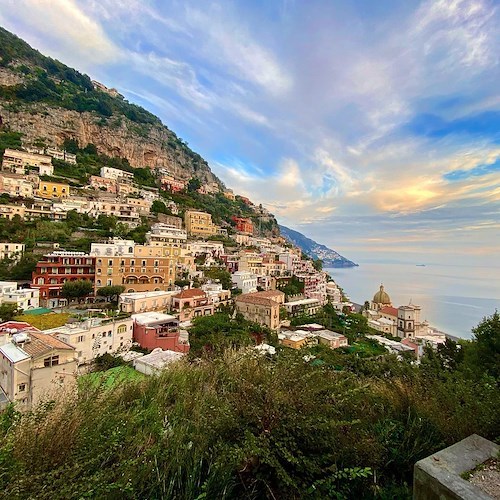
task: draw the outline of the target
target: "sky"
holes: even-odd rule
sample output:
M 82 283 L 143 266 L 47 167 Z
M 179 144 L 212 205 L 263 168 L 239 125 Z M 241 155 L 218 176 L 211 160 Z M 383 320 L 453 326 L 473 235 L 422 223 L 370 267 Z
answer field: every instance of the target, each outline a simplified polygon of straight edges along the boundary
M 373 1 L 369 0 L 202 0 L 1 0 L 0 24 L 43 52 L 120 91 L 129 100 L 153 112 L 208 161 L 212 169 L 227 186 L 272 210 L 279 222 L 333 248 L 352 260 L 405 261 L 498 264 L 500 237 L 500 2 L 488 0 Z

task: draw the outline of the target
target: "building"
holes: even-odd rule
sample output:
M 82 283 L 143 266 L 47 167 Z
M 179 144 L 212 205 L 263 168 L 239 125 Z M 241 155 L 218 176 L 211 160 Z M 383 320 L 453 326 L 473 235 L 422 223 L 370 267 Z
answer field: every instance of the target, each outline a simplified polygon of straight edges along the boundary
M 348 339 L 342 334 L 325 329 L 315 332 L 319 343 L 326 345 L 332 349 L 335 349 L 341 347 L 348 347 Z
M 210 301 L 208 299 L 206 292 L 198 288 L 193 288 L 184 290 L 173 296 L 172 308 L 178 311 L 179 319 L 180 322 L 189 321 L 196 317 L 210 315 L 214 314 L 214 304 Z
M 172 306 L 172 297 L 178 293 L 177 291 L 148 291 L 150 292 L 130 293 L 122 293 L 119 298 L 118 305 L 119 309 L 123 312 L 134 314 L 143 312 L 171 310 Z
M 269 328 L 272 330 L 277 330 L 280 325 L 280 316 L 279 312 L 280 304 L 274 300 L 260 295 L 267 292 L 255 292 L 257 293 L 244 294 L 237 296 L 235 299 L 236 310 L 241 313 L 246 320 L 253 321 Z
M 12 342 L 12 335 L 22 332 L 26 333 L 31 331 L 40 333 L 40 330 L 34 327 L 30 324 L 26 322 L 12 321 L 8 321 L 0 324 L 0 346 Z
M 53 175 L 52 157 L 8 148 L 4 152 L 2 164 L 2 170 L 23 175 L 30 171 L 36 171 L 40 175 Z
M 169 227 L 174 227 L 178 229 L 182 229 L 183 225 L 183 221 L 181 217 L 159 213 L 157 216 L 159 223 L 164 224 Z
M 299 329 L 300 330 L 290 331 L 279 332 L 278 337 L 279 343 L 287 347 L 294 349 L 299 349 L 313 345 L 317 345 L 318 341 L 315 335 L 308 331 Z
M 68 198 L 70 195 L 70 188 L 69 184 L 50 181 L 46 181 L 40 180 L 38 187 L 36 191 L 36 196 L 43 198 L 49 199 L 60 198 Z
M 103 286 L 124 285 L 127 293 L 166 290 L 173 286 L 177 275 L 177 265 L 181 260 L 181 249 L 169 246 L 137 245 L 133 241 L 114 239 L 102 244 L 92 244 L 90 254 L 96 258 L 96 274 L 95 285 L 96 289 Z
M 232 191 L 232 190 L 227 189 L 229 190 L 224 191 L 223 194 L 226 198 L 232 201 L 235 201 L 236 197 Z
M 90 318 L 78 323 L 65 324 L 64 326 L 44 331 L 45 334 L 54 336 L 69 345 L 75 348 L 77 360 L 79 365 L 89 363 L 99 356 L 107 353 L 114 354 L 129 350 L 132 345 L 133 333 L 133 321 L 131 317 L 123 318 Z
M 205 212 L 190 210 L 186 210 L 184 220 L 186 229 L 188 234 L 194 236 L 202 236 L 206 237 L 211 236 L 217 234 L 217 226 L 212 222 L 212 218 L 211 214 Z
M 105 178 L 112 179 L 116 181 L 128 181 L 132 182 L 134 178 L 134 174 L 130 172 L 110 167 L 101 167 L 100 172 L 100 176 Z
M 12 173 L 0 173 L 0 193 L 5 193 L 13 197 L 32 198 L 34 193 L 34 184 L 38 182 L 31 176 L 27 177 L 24 175 Z
M 131 316 L 134 321 L 134 339 L 142 348 L 151 349 L 161 348 L 167 350 L 184 353 L 189 351 L 189 344 L 180 339 L 179 320 L 173 316 L 157 312 L 144 312 L 146 313 L 135 314 Z
M 342 295 L 341 291 L 335 282 L 332 281 L 327 283 L 326 288 L 326 292 L 327 300 L 331 303 L 341 303 L 342 301 Z
M 238 217 L 234 216 L 230 219 L 235 223 L 235 227 L 237 231 L 244 234 L 253 235 L 253 231 L 254 231 L 252 220 L 248 218 Z
M 108 178 L 92 175 L 89 179 L 89 186 L 94 189 L 104 190 L 110 193 L 114 194 L 118 194 L 118 185 L 116 179 Z
M 167 350 L 163 350 L 160 348 L 156 348 L 149 354 L 137 358 L 133 361 L 133 365 L 136 370 L 146 375 L 157 375 L 171 364 L 180 360 L 184 357 L 183 353 Z
M 9 292 L 3 292 L 0 297 L 2 303 L 14 304 L 19 309 L 25 311 L 39 308 L 39 290 L 34 288 L 22 288 L 20 289 L 15 289 Z
M 173 193 L 180 192 L 186 188 L 187 182 L 183 180 L 176 179 L 170 175 L 163 175 L 160 179 L 161 190 L 169 191 Z
M 51 147 L 47 147 L 45 151 L 47 155 L 52 156 L 50 157 L 72 164 L 77 164 L 76 155 L 65 151 L 66 150 L 60 150 L 56 148 Z
M 400 342 L 395 341 L 382 336 L 376 335 L 366 335 L 366 337 L 375 340 L 383 346 L 390 352 L 395 354 L 410 353 L 414 354 L 415 352 L 413 348 L 404 344 Z
M 12 335 L 12 341 L 0 346 L 0 385 L 10 402 L 19 403 L 21 408 L 28 409 L 47 398 L 52 397 L 66 387 L 74 387 L 77 369 L 77 364 L 75 348 L 52 336 L 42 333 L 26 330 Z
M 237 271 L 232 274 L 232 281 L 238 289 L 242 290 L 242 294 L 247 294 L 257 292 L 257 275 L 254 274 L 248 271 Z
M 419 335 L 421 329 L 420 314 L 421 310 L 420 306 L 410 304 L 407 306 L 401 306 L 398 308 L 397 325 L 397 333 L 398 337 L 403 338 L 411 337 L 412 338 Z
M 304 299 L 300 299 L 284 303 L 284 306 L 287 312 L 290 317 L 295 317 L 303 315 L 312 316 L 318 312 L 321 307 L 321 303 L 316 299 L 302 298 Z
M 0 218 L 11 220 L 16 216 L 18 216 L 22 219 L 24 219 L 26 215 L 26 209 L 25 205 L 0 205 Z
M 146 233 L 146 242 L 151 245 L 164 246 L 167 244 L 173 246 L 177 246 L 177 247 L 185 245 L 187 240 L 187 235 L 186 231 L 178 227 L 161 223 L 157 223 L 152 226 L 150 231 Z M 172 219 L 179 219 L 181 218 L 172 217 Z
M 188 244 L 188 250 L 195 256 L 208 255 L 215 258 L 220 258 L 220 256 L 224 254 L 224 247 L 222 242 L 216 241 L 207 241 L 200 240 L 196 241 L 193 241 Z
M 25 244 L 21 243 L 6 243 L 2 242 L 0 245 L 0 260 L 9 259 L 15 262 L 20 260 L 25 250 Z
M 387 306 L 392 307 L 392 302 L 389 296 L 385 290 L 383 285 L 381 283 L 379 291 L 375 293 L 372 302 L 370 306 L 373 310 L 377 311 Z
M 53 253 L 44 256 L 37 264 L 32 276 L 32 288 L 40 289 L 40 302 L 42 306 L 53 308 L 59 307 L 67 304 L 67 300 L 62 295 L 62 287 L 66 281 L 87 280 L 94 284 L 95 276 L 95 257 L 83 252 L 54 251 Z

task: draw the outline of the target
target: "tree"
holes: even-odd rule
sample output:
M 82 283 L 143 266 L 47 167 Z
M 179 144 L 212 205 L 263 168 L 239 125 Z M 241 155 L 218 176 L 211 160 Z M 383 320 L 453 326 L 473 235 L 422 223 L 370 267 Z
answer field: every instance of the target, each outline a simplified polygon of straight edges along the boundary
M 472 329 L 474 336 L 475 343 L 471 344 L 472 356 L 476 369 L 480 372 L 485 372 L 496 378 L 497 381 L 500 381 L 500 314 L 496 311 L 492 316 L 483 318 L 477 327 Z
M 207 278 L 218 281 L 220 282 L 225 290 L 231 290 L 232 286 L 232 281 L 231 274 L 225 269 L 214 267 L 204 270 L 204 276 Z
M 171 214 L 171 211 L 166 207 L 165 203 L 160 200 L 154 200 L 151 206 L 151 210 L 149 210 L 153 213 L 156 213 Z
M 63 285 L 61 292 L 62 296 L 71 302 L 74 298 L 80 300 L 80 299 L 92 293 L 93 289 L 93 285 L 91 281 L 87 280 L 79 280 L 75 281 L 66 281 Z
M 105 297 L 111 300 L 112 301 L 116 301 L 118 296 L 122 293 L 124 292 L 125 288 L 124 286 L 118 285 L 110 285 L 112 286 L 107 286 L 99 288 L 97 291 L 97 295 L 100 296 Z
M 21 311 L 18 309 L 16 304 L 5 303 L 0 305 L 0 319 L 3 321 L 9 321 L 13 319 L 16 315 L 20 314 Z
M 365 301 L 364 303 L 364 307 L 363 305 L 365 311 L 368 311 L 370 309 L 370 305 L 369 301 Z
M 323 268 L 323 262 L 322 260 L 318 258 L 313 260 L 313 266 L 316 271 L 321 272 Z
M 189 192 L 196 192 L 201 186 L 201 181 L 197 178 L 193 177 L 188 181 L 187 190 Z

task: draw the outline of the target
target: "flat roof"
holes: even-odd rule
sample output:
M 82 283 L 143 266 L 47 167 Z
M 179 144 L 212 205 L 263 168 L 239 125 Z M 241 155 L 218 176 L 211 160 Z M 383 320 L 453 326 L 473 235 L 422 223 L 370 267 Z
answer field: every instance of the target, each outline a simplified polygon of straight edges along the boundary
M 153 352 L 149 354 L 136 359 L 135 362 L 136 364 L 141 363 L 148 365 L 154 368 L 162 369 L 167 365 L 173 362 L 180 360 L 185 354 L 169 350 L 160 351 Z
M 0 352 L 6 356 L 11 362 L 15 363 L 26 359 L 30 359 L 30 356 L 23 350 L 19 347 L 13 343 L 8 343 L 0 346 Z
M 174 316 L 157 312 L 147 312 L 145 313 L 135 314 L 131 316 L 133 320 L 140 324 L 146 325 L 151 324 L 157 324 L 174 321 L 178 319 Z

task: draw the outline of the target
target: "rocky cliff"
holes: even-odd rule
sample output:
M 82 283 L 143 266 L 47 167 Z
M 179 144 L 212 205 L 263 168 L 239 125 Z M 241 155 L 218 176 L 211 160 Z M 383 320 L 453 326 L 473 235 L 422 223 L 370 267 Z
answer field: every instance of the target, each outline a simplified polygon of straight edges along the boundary
M 91 143 L 95 145 L 100 153 L 113 157 L 126 158 L 133 167 L 166 167 L 174 176 L 187 179 L 195 175 L 204 182 L 218 181 L 206 162 L 186 148 L 168 128 L 152 124 L 140 124 L 140 126 L 123 116 L 104 118 L 90 112 L 79 112 L 43 103 L 18 103 L 14 106 L 0 98 L 0 123 L 14 131 L 22 132 L 23 144 L 29 145 L 40 141 L 49 146 L 59 146 L 68 138 L 76 139 L 82 148 Z
M 194 152 L 156 117 L 144 109 L 125 100 L 118 92 L 110 90 L 62 63 L 45 56 L 11 33 L 0 27 L 0 126 L 23 134 L 23 145 L 42 143 L 48 146 L 59 146 L 67 139 L 76 139 L 81 149 L 90 143 L 95 145 L 100 153 L 113 157 L 126 158 L 133 167 L 165 167 L 175 176 L 187 179 L 196 175 L 202 182 L 220 182 L 211 171 L 207 163 L 201 156 Z

